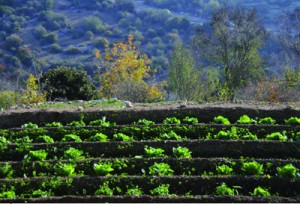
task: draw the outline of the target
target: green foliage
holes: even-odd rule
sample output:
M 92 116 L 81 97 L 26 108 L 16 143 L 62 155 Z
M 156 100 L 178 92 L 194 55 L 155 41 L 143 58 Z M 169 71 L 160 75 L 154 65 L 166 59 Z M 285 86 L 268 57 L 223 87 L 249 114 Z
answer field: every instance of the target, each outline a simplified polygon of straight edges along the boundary
M 21 124 L 21 128 L 25 128 L 28 129 L 26 128 L 30 129 L 34 129 L 38 128 L 38 125 L 31 122 L 27 122 L 29 123 L 26 123 L 22 125 Z
M 3 164 L 0 164 L 0 177 L 3 178 L 11 179 L 14 173 L 14 171 L 11 165 L 7 162 L 5 164 L 1 163 Z
M 27 81 L 26 82 L 26 89 L 24 93 L 22 95 L 22 102 L 25 104 L 30 104 L 35 103 L 44 102 L 46 101 L 46 97 L 44 93 L 42 93 L 39 91 L 39 87 L 37 82 L 37 78 L 32 74 L 30 74 Z
M 182 121 L 183 124 L 197 124 L 198 122 L 198 118 L 186 116 Z
M 86 126 L 85 122 L 82 120 L 78 121 L 72 121 L 72 122 L 67 124 L 67 126 L 71 126 L 78 127 Z
M 265 117 L 267 118 L 263 118 L 258 121 L 258 124 L 268 124 L 272 125 L 276 124 L 276 122 L 273 118 L 269 117 Z
M 191 152 L 188 148 L 179 146 L 180 147 L 175 148 L 174 146 L 173 149 L 173 153 L 176 158 L 192 158 Z
M 63 124 L 60 122 L 54 122 L 50 123 L 46 123 L 46 127 L 63 127 Z
M 41 16 L 41 20 L 44 21 L 43 25 L 46 29 L 51 30 L 56 30 L 64 28 L 68 25 L 67 18 L 67 17 L 62 14 L 58 13 L 54 13 L 51 11 L 45 11 L 47 12 L 43 12 L 43 14 Z
M 51 190 L 51 189 L 47 191 L 44 191 L 40 189 L 36 190 L 33 190 L 31 194 L 31 197 L 36 198 L 45 198 L 53 196 L 53 194 Z
M 67 54 L 71 54 L 75 55 L 76 54 L 80 54 L 81 52 L 80 48 L 76 47 L 72 45 L 69 45 L 66 49 L 65 53 Z
M 75 165 L 70 163 L 57 163 L 54 167 L 54 169 L 57 175 L 62 176 L 71 176 L 75 174 Z
M 95 134 L 96 135 L 90 137 L 88 140 L 88 141 L 95 142 L 107 142 L 109 141 L 108 136 L 102 133 L 99 133 Z
M 8 49 L 15 49 L 20 46 L 23 42 L 23 41 L 18 35 L 14 34 L 11 35 L 7 37 L 6 36 L 6 40 L 5 43 Z
M 290 118 L 286 120 L 285 119 L 285 124 L 290 125 L 300 125 L 300 118 L 296 117 L 292 117 Z
M 126 135 L 122 133 L 117 133 L 113 135 L 113 140 L 118 141 L 130 142 L 134 141 L 134 138 Z
M 200 72 L 195 67 L 195 61 L 191 51 L 180 44 L 175 44 L 174 50 L 171 54 L 170 70 L 168 78 L 170 90 L 176 94 L 176 97 L 182 100 L 195 100 L 199 99 L 200 91 L 200 85 L 199 81 Z
M 7 190 L 5 185 L 3 189 L 2 187 L 2 191 L 0 193 L 0 198 L 13 199 L 15 199 L 17 197 L 15 191 L 14 187 L 11 187 L 8 191 L 8 188 Z
M 170 118 L 166 118 L 163 120 L 163 124 L 181 124 L 181 123 L 180 119 L 175 118 L 177 117 L 172 117 Z
M 137 196 L 145 194 L 144 193 L 141 188 L 140 189 L 137 185 L 136 187 L 127 189 L 126 194 L 127 195 L 132 195 Z
M 90 16 L 83 18 L 79 25 L 80 29 L 83 31 L 92 31 L 94 33 L 100 33 L 109 28 L 109 26 L 105 24 L 96 16 Z
M 213 122 L 217 124 L 231 125 L 229 124 L 231 124 L 229 120 L 226 118 L 222 116 L 216 116 L 218 117 L 214 117 Z
M 259 186 L 255 188 L 253 193 L 251 193 L 251 195 L 256 196 L 270 197 L 271 195 L 269 191 L 268 190 L 268 189 L 260 187 L 261 186 Z
M 169 196 L 169 190 L 170 184 L 162 184 L 152 190 L 150 190 L 151 195 L 158 196 Z
M 279 176 L 289 178 L 293 178 L 298 177 L 300 176 L 299 171 L 298 169 L 291 164 L 288 164 L 282 167 L 277 167 L 277 171 Z
M 64 157 L 65 159 L 76 160 L 81 160 L 85 158 L 83 155 L 83 151 L 72 147 L 70 147 L 70 148 L 64 151 Z
M 49 136 L 45 135 L 40 135 L 42 136 L 39 136 L 33 140 L 36 142 L 41 143 L 54 143 L 54 139 Z
M 69 100 L 75 100 L 79 99 L 84 100 L 89 100 L 93 98 L 95 94 L 94 92 L 95 88 L 85 71 L 78 70 L 77 68 L 72 68 L 61 66 L 54 69 L 50 69 L 48 72 L 43 75 L 41 81 L 45 84 L 44 89 L 47 93 L 47 97 L 51 100 L 57 98 L 66 98 Z
M 50 52 L 53 53 L 60 53 L 62 50 L 61 46 L 58 44 L 51 44 L 50 48 Z
M 106 117 L 102 117 L 104 118 L 98 120 L 92 121 L 89 123 L 89 125 L 96 126 L 108 127 L 112 127 L 116 125 L 116 123 L 111 123 L 108 121 L 106 121 Z
M 112 168 L 113 164 L 114 163 L 108 162 L 101 162 L 101 161 L 97 164 L 95 163 L 93 168 L 94 168 L 95 173 L 99 176 L 109 176 L 111 172 L 115 171 L 114 170 L 113 166 Z
M 160 140 L 178 140 L 178 141 L 182 140 L 182 137 L 174 132 L 174 131 L 171 130 L 171 131 L 167 133 L 163 133 L 157 138 L 155 139 Z
M 266 136 L 266 139 L 269 140 L 274 140 L 283 141 L 281 142 L 287 141 L 288 137 L 287 139 L 287 136 L 283 135 L 279 132 L 274 132 L 276 133 L 272 133 Z
M 1 108 L 5 109 L 9 109 L 8 108 L 17 104 L 18 100 L 20 100 L 20 94 L 16 93 L 18 92 L 12 91 L 0 91 L 0 110 Z
M 236 127 L 232 127 L 231 130 L 225 131 L 222 130 L 220 131 L 215 135 L 214 134 L 214 139 L 221 139 L 228 140 L 230 139 L 234 140 L 239 139 L 238 134 L 238 129 Z
M 151 166 L 149 168 L 149 175 L 166 176 L 173 176 L 174 171 L 171 168 L 169 164 L 165 163 L 156 163 L 156 162 Z
M 227 165 L 223 165 L 219 166 L 216 166 L 216 170 L 218 175 L 231 175 L 233 173 L 233 169 Z
M 241 188 L 237 186 L 232 188 L 231 188 L 226 185 L 226 183 L 223 183 L 219 186 L 217 186 L 215 191 L 217 195 L 227 195 L 231 196 L 238 195 L 238 193 L 237 188 Z
M 102 186 L 101 184 L 100 186 L 96 192 L 95 191 L 95 195 L 103 195 L 112 196 L 114 192 L 113 189 L 112 190 L 109 186 L 109 182 L 107 181 L 108 182 L 103 182 Z
M 62 142 L 82 142 L 81 138 L 79 136 L 72 134 L 67 134 L 66 136 L 65 134 L 61 141 Z
M 145 119 L 140 119 L 136 122 L 134 122 L 134 124 L 143 125 L 154 125 L 155 123 L 155 122 Z
M 1 153 L 5 151 L 8 147 L 8 143 L 9 143 L 5 137 L 1 136 L 0 137 L 0 151 Z
M 145 153 L 147 157 L 165 157 L 166 155 L 164 154 L 164 150 L 161 148 L 156 148 L 145 146 L 144 151 L 145 149 Z
M 243 163 L 241 169 L 244 174 L 249 175 L 263 175 L 264 173 L 263 165 L 258 163 L 259 162 L 254 161 L 252 162 L 247 162 Z
M 237 120 L 237 124 L 254 124 L 257 122 L 255 120 L 250 118 L 250 117 L 246 115 L 242 115 L 244 116 L 241 116 L 239 120 Z
M 31 151 L 29 152 L 29 156 L 30 160 L 34 160 L 41 161 L 46 160 L 48 153 L 44 150 L 34 150 L 36 151 Z

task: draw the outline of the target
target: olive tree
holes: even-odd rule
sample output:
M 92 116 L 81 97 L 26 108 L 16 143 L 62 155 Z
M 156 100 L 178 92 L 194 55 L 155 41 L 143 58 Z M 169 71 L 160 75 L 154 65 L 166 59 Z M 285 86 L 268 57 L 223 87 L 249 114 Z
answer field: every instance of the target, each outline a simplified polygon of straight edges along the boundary
M 257 11 L 253 9 L 237 8 L 234 9 L 222 8 L 213 13 L 213 14 L 210 24 L 207 29 L 200 28 L 193 38 L 193 45 L 196 52 L 207 65 L 212 66 L 219 67 L 221 74 L 223 77 L 223 92 L 226 90 L 228 100 L 233 100 L 236 89 L 245 85 L 250 81 L 256 79 L 262 72 L 262 60 L 259 51 L 263 44 L 265 36 L 265 30 L 257 15 Z

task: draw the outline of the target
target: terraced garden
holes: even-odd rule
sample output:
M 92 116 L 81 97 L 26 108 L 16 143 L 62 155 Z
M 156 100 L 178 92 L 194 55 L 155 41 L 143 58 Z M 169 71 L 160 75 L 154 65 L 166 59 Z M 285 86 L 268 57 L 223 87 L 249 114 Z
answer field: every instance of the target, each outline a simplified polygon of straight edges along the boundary
M 300 111 L 287 109 L 248 109 L 236 108 L 187 108 L 162 111 L 129 110 L 115 111 L 57 113 L 16 113 L 0 115 L 0 182 L 0 202 L 300 202 Z M 25 117 L 11 120 L 21 114 Z

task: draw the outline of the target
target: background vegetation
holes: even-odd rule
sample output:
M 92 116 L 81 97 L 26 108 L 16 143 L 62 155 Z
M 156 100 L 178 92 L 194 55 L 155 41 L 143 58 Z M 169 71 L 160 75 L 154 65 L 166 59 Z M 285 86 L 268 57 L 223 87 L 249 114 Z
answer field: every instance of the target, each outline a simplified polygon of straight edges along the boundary
M 92 0 L 88 1 L 66 0 L 16 0 L 10 1 L 0 0 L 0 73 L 0 85 L 1 97 L 0 106 L 5 108 L 22 102 L 22 96 L 31 73 L 35 77 L 39 94 L 47 94 L 47 100 L 52 100 L 57 97 L 88 100 L 93 98 L 114 97 L 139 102 L 151 102 L 161 100 L 186 99 L 196 101 L 219 101 L 248 100 L 277 102 L 290 101 L 299 101 L 299 58 L 300 42 L 299 38 L 300 10 L 297 2 L 265 1 L 255 10 L 256 1 L 222 0 L 154 0 L 141 1 L 127 0 Z M 143 60 L 147 74 L 136 77 L 129 74 L 125 81 L 111 85 L 109 93 L 104 93 L 106 83 L 104 79 L 119 60 L 123 61 L 123 68 L 132 66 L 128 61 Z M 50 76 L 51 70 L 60 70 L 64 67 L 66 73 L 85 77 L 82 83 L 74 84 L 74 79 L 66 80 L 64 85 L 55 88 L 52 81 L 59 80 L 59 75 Z M 114 43 L 134 46 L 134 50 L 127 49 L 128 53 L 135 52 L 137 57 L 122 57 L 119 53 L 110 59 L 95 57 L 99 50 L 104 57 L 118 47 Z M 278 13 L 271 3 L 290 10 Z M 132 40 L 127 42 L 129 35 L 135 36 Z M 123 74 L 129 70 L 123 69 Z

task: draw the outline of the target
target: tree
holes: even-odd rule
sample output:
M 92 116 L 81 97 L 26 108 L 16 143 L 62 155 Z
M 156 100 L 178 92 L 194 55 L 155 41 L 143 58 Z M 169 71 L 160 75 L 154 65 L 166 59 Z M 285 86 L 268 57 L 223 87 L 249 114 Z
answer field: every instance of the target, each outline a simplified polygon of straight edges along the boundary
M 95 88 L 90 79 L 85 71 L 79 70 L 75 68 L 65 67 L 61 66 L 50 70 L 42 76 L 41 80 L 44 85 L 44 90 L 47 91 L 47 97 L 51 100 L 57 98 L 66 98 L 69 100 L 74 100 L 78 99 L 85 100 L 89 100 L 93 98 L 95 94 L 94 92 Z
M 252 9 L 237 8 L 233 10 L 230 10 L 226 8 L 222 8 L 215 12 L 212 17 L 209 29 L 206 31 L 202 29 L 198 30 L 193 39 L 193 42 L 195 49 L 201 56 L 204 59 L 212 65 L 220 67 L 224 80 L 222 89 L 227 91 L 229 100 L 233 100 L 236 89 L 246 85 L 250 81 L 257 79 L 262 74 L 262 62 L 259 50 L 262 46 L 265 36 L 265 31 L 257 16 L 256 10 Z
M 136 102 L 147 102 L 158 101 L 162 100 L 163 96 L 162 92 L 154 85 L 150 86 L 143 80 L 149 78 L 154 71 L 149 66 L 151 62 L 146 54 L 140 53 L 135 47 L 132 42 L 134 37 L 133 35 L 129 35 L 128 42 L 116 42 L 110 50 L 108 43 L 105 46 L 105 54 L 103 57 L 98 49 L 96 56 L 100 61 L 100 69 L 104 67 L 104 70 L 100 77 L 100 96 L 109 98 L 113 97 L 117 97 L 123 99 L 130 100 Z M 156 96 L 154 100 L 153 95 L 157 95 Z M 152 92 L 155 90 L 157 93 Z
M 26 83 L 26 89 L 23 95 L 22 96 L 22 102 L 25 104 L 29 104 L 41 102 L 45 102 L 46 100 L 46 95 L 38 91 L 38 86 L 36 77 L 32 74 L 30 74 L 28 79 Z
M 180 44 L 175 44 L 174 50 L 171 54 L 171 60 L 169 68 L 169 84 L 170 90 L 174 92 L 179 99 L 194 100 L 199 99 L 200 93 L 200 82 L 199 84 L 200 71 L 195 68 L 195 61 L 193 55 L 191 51 Z
M 295 11 L 292 12 L 288 12 L 284 14 L 282 19 L 281 31 L 279 35 L 280 38 L 284 44 L 285 45 L 294 53 L 298 56 L 300 56 L 300 7 L 293 10 Z

